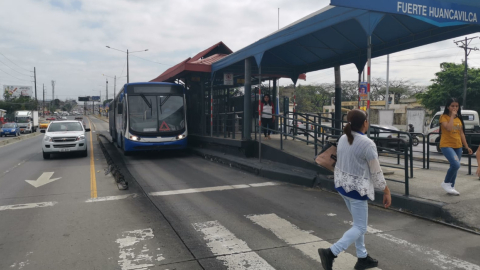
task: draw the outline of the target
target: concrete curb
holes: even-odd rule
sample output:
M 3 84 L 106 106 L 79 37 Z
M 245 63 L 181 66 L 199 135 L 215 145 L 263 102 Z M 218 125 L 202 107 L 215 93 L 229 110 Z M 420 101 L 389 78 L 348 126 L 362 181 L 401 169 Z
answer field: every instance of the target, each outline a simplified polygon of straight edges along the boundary
M 311 187 L 313 187 L 317 176 L 316 172 L 282 164 L 280 166 L 276 163 L 265 161 L 261 163 L 248 159 L 241 158 L 229 155 L 224 155 L 215 151 L 196 148 L 191 148 L 192 152 L 200 156 L 213 162 L 216 162 L 223 165 L 239 169 L 259 176 L 278 181 Z
M 33 133 L 25 135 L 22 135 L 18 137 L 13 137 L 8 139 L 2 140 L 0 142 L 0 147 L 2 147 L 11 144 L 15 143 L 31 138 L 41 135 L 42 133 L 38 132 L 40 133 Z
M 247 172 L 273 180 L 309 187 L 316 187 L 328 191 L 337 193 L 332 176 L 319 175 L 315 172 L 304 170 L 300 168 L 294 169 L 284 169 L 286 164 L 276 164 L 266 161 L 259 163 L 252 160 L 223 154 L 219 152 L 210 150 L 194 148 L 191 150 L 196 154 L 217 163 L 240 169 Z M 479 228 L 472 227 L 460 221 L 452 216 L 444 207 L 446 204 L 442 202 L 433 201 L 411 196 L 408 197 L 400 194 L 392 193 L 392 209 L 401 212 L 417 216 L 437 222 L 443 223 L 461 228 L 479 234 Z M 374 205 L 383 207 L 383 192 L 375 191 L 375 201 L 368 201 Z
M 94 116 L 94 117 L 107 123 L 108 123 L 108 121 L 104 119 L 100 118 L 99 118 L 96 116 Z
M 108 169 L 109 173 L 111 173 L 115 180 L 117 184 L 117 186 L 120 190 L 124 190 L 128 189 L 128 181 L 124 180 L 126 179 L 124 175 L 126 173 L 121 168 L 125 168 L 125 166 L 120 165 L 120 166 L 117 164 L 121 164 L 118 159 L 114 157 L 112 159 L 112 155 L 110 155 L 109 150 L 106 148 L 110 146 L 104 144 L 102 140 L 104 139 L 105 140 L 111 144 L 107 137 L 102 134 L 97 134 L 97 140 L 104 155 L 108 165 Z

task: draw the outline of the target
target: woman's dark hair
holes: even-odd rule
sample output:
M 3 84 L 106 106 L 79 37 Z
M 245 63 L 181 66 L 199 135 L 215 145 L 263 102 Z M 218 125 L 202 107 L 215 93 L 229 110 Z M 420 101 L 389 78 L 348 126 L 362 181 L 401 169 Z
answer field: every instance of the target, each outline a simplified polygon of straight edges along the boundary
M 447 100 L 443 114 L 446 115 L 450 116 L 449 106 L 453 103 L 457 103 L 459 104 L 459 108 L 457 112 L 457 116 L 460 120 L 462 124 L 463 133 L 465 134 L 465 126 L 463 118 L 461 112 L 461 105 L 457 98 L 451 98 Z
M 269 94 L 265 94 L 262 99 L 263 104 L 265 105 L 269 104 L 268 105 L 272 106 L 272 100 L 270 95 Z M 265 101 L 265 97 L 269 96 L 267 97 L 269 97 L 269 101 L 267 102 Z
M 350 146 L 353 142 L 354 138 L 352 134 L 352 131 L 359 132 L 364 123 L 367 119 L 367 113 L 363 111 L 358 109 L 354 109 L 354 110 L 349 111 L 347 115 L 347 119 L 348 123 L 345 125 L 344 130 L 344 134 L 347 136 Z

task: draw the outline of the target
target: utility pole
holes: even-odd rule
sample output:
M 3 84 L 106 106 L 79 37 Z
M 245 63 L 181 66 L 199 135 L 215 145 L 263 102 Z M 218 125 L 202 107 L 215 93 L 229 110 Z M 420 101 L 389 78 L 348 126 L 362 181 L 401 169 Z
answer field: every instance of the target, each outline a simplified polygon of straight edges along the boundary
M 106 100 L 108 100 L 108 79 L 106 79 Z
M 38 109 L 37 91 L 37 87 L 36 78 L 36 69 L 34 66 L 34 79 L 35 95 L 35 105 Z
M 455 44 L 459 47 L 464 49 L 465 53 L 465 59 L 464 64 L 465 68 L 464 73 L 464 83 L 463 104 L 463 109 L 467 109 L 466 102 L 467 87 L 468 79 L 468 57 L 471 51 L 477 51 L 478 49 L 477 47 L 471 48 L 473 47 L 469 47 L 469 45 L 473 39 L 478 38 L 479 37 L 475 37 L 469 38 L 465 37 L 465 40 L 458 41 L 454 41 Z
M 385 99 L 386 103 L 385 102 L 385 107 L 388 111 L 389 107 L 389 66 L 390 62 L 389 53 L 387 56 L 387 67 L 386 84 L 387 82 L 386 89 L 386 95 Z
M 42 105 L 43 103 L 42 108 L 42 114 L 44 118 L 45 116 L 45 88 L 43 83 L 43 98 Z

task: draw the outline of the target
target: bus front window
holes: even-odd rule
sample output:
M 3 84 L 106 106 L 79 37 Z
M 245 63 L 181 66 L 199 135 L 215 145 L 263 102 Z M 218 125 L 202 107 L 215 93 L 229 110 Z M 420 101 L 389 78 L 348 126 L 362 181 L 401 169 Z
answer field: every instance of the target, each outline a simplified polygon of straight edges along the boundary
M 147 96 L 141 95 L 143 96 L 128 96 L 129 104 L 128 110 L 130 121 L 130 128 L 134 131 L 144 133 L 157 133 L 157 96 Z
M 129 104 L 128 112 L 130 120 L 130 128 L 133 132 L 159 134 L 175 132 L 179 132 L 185 129 L 184 99 L 183 96 L 169 96 L 135 95 L 128 96 Z
M 159 96 L 158 99 L 158 103 L 159 119 L 158 117 L 159 132 L 166 132 L 179 131 L 185 129 L 184 105 L 183 103 L 184 101 L 182 96 Z

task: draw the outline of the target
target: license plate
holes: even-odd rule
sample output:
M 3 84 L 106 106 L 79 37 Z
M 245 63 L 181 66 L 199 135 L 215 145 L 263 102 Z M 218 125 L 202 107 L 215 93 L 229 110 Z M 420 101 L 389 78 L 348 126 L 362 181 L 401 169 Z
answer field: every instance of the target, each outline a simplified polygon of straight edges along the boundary
M 60 152 L 70 152 L 70 149 L 66 148 L 62 149 L 60 149 Z
M 10 132 L 5 132 L 5 134 L 10 134 Z

